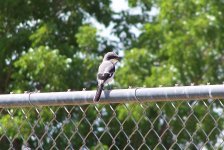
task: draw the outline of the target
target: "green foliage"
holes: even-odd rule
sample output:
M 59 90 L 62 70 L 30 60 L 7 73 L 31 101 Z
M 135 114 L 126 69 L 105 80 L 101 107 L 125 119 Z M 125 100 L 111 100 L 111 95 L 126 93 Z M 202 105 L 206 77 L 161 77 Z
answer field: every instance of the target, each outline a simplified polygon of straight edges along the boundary
M 4 132 L 7 132 L 9 136 L 9 137 L 12 141 L 13 138 L 17 138 L 21 135 L 17 134 L 19 129 L 20 131 L 20 133 L 26 138 L 28 137 L 31 130 L 31 128 L 29 128 L 28 123 L 24 122 L 23 121 L 23 117 L 22 119 L 21 114 L 19 114 L 15 117 L 11 118 L 12 117 L 8 114 L 4 115 L 0 120 L 1 124 L 0 134 L 4 134 Z M 19 127 L 19 128 L 16 126 L 14 125 L 18 125 Z
M 160 85 L 167 86 L 173 85 L 177 83 L 188 85 L 193 82 L 199 84 L 209 82 L 214 83 L 221 83 L 224 78 L 223 73 L 224 64 L 222 60 L 223 51 L 222 36 L 223 38 L 224 27 L 222 23 L 224 18 L 219 16 L 224 13 L 224 9 L 218 6 L 222 5 L 222 2 L 198 1 L 191 0 L 186 2 L 180 1 L 153 1 L 153 5 L 160 10 L 159 14 L 150 21 L 145 22 L 140 36 L 137 41 L 133 42 L 133 46 L 130 50 L 125 52 L 125 58 L 117 73 L 121 78 L 118 79 L 123 87 L 134 86 L 156 86 Z M 204 104 L 200 103 L 192 106 L 197 108 L 194 113 L 185 122 L 187 126 L 185 128 L 194 138 L 194 143 L 200 143 L 200 141 L 204 141 L 206 137 L 203 132 L 207 133 L 212 129 L 208 122 L 213 122 L 211 115 L 204 115 L 208 110 L 202 109 Z M 172 120 L 168 123 L 174 131 L 179 135 L 178 140 L 184 143 L 190 137 L 184 132 L 180 132 L 183 127 L 181 120 Z M 160 103 L 164 108 L 163 114 L 159 115 L 166 120 L 174 115 L 175 113 L 172 106 L 165 103 Z M 191 111 L 186 105 L 177 106 L 178 110 L 176 110 L 181 118 L 186 118 Z M 163 143 L 168 149 L 172 142 L 171 138 L 172 135 L 167 132 L 163 137 Z M 211 113 L 215 120 L 220 117 L 213 111 L 221 106 L 217 105 L 207 104 L 212 105 L 209 113 Z M 129 2 L 131 6 L 142 5 L 144 6 L 144 1 L 137 1 L 131 0 Z M 216 143 L 216 137 L 219 133 L 215 130 L 211 135 L 212 141 L 209 137 L 211 143 Z M 155 131 L 160 131 L 166 124 L 156 121 L 154 125 L 159 128 Z M 127 116 L 125 108 L 120 108 L 119 116 Z M 223 125 L 219 124 L 219 128 L 223 129 Z M 129 110 L 134 106 L 128 106 Z M 154 115 L 146 115 L 151 117 L 152 119 Z M 132 112 L 133 112 L 138 109 L 133 109 Z
M 138 40 L 134 46 L 138 48 L 145 48 L 148 52 L 157 56 L 156 61 L 161 65 L 158 67 L 151 67 L 152 72 L 160 72 L 158 73 L 152 73 L 152 79 L 148 81 L 146 85 L 150 85 L 155 79 L 161 80 L 165 74 L 169 76 L 173 76 L 175 79 L 170 78 L 161 82 L 157 82 L 157 84 L 170 85 L 171 83 L 178 82 L 184 84 L 189 84 L 192 82 L 199 84 L 204 82 L 220 83 L 223 79 L 223 61 L 221 61 L 222 57 L 222 52 L 223 47 L 221 43 L 222 32 L 223 24 L 222 26 L 223 18 L 219 15 L 223 13 L 223 9 L 219 7 L 219 2 L 211 2 L 203 1 L 197 2 L 193 0 L 185 2 L 169 1 L 164 1 L 154 2 L 155 6 L 159 7 L 160 13 L 155 17 L 155 21 L 144 23 L 143 31 Z M 170 73 L 169 68 L 173 68 L 171 71 L 175 69 L 175 73 Z
M 84 25 L 79 28 L 78 33 L 74 36 L 78 39 L 77 40 L 79 47 L 80 48 L 87 52 L 88 53 L 95 51 L 96 53 L 98 45 L 98 44 L 96 36 L 96 32 L 97 32 L 96 28 L 94 28 L 88 25 Z
M 95 87 L 95 89 L 97 84 L 96 79 L 96 74 L 98 67 L 100 63 L 100 59 L 92 55 L 85 52 L 83 53 L 77 53 L 73 55 L 70 69 L 69 68 L 68 73 L 66 77 L 66 83 L 70 88 L 78 90 L 85 88 L 89 89 Z M 73 81 L 75 82 L 70 82 Z
M 50 37 L 52 31 L 53 25 L 48 24 L 44 24 L 38 28 L 32 35 L 31 33 L 30 39 L 32 42 L 32 47 L 34 47 L 40 45 L 45 45 L 45 43 L 48 39 L 52 39 L 51 35 Z
M 124 66 L 120 68 L 116 74 L 116 76 L 119 76 L 118 81 L 123 87 L 134 86 L 142 86 L 142 84 L 146 77 L 151 75 L 151 68 L 156 57 L 155 55 L 148 53 L 146 49 L 138 49 L 136 48 L 129 51 L 126 51 L 124 59 L 123 58 L 122 62 L 124 65 Z
M 111 22 L 113 26 L 112 33 L 118 37 L 124 46 L 124 58 L 117 70 L 115 77 L 116 83 L 122 88 L 127 88 L 128 86 L 139 87 L 145 86 L 152 87 L 161 85 L 168 86 L 178 83 L 185 85 L 192 83 L 199 84 L 209 82 L 213 84 L 220 83 L 224 80 L 223 43 L 224 33 L 224 9 L 222 1 L 194 0 L 183 1 L 177 0 L 166 1 L 140 0 L 128 0 L 129 7 L 141 7 L 141 14 L 135 14 L 125 11 L 118 13 L 113 12 L 110 7 L 111 1 L 94 0 L 90 2 L 81 0 L 75 1 L 34 0 L 30 1 L 20 0 L 15 1 L 7 0 L 1 2 L 0 11 L 0 93 L 18 92 L 38 90 L 45 91 L 64 91 L 69 88 L 73 90 L 79 90 L 83 88 L 96 89 L 96 72 L 102 58 L 97 55 L 102 56 L 105 52 L 118 49 L 119 43 L 114 41 L 109 41 L 97 34 L 97 29 L 87 21 L 91 17 L 107 27 Z M 163 120 L 167 120 L 171 129 L 175 132 L 180 143 L 185 145 L 187 140 L 194 140 L 194 144 L 199 145 L 206 137 L 203 132 L 207 132 L 211 143 L 217 143 L 218 130 L 212 130 L 211 122 L 217 120 L 217 127 L 223 131 L 222 117 L 213 110 L 220 108 L 220 104 L 208 102 L 209 108 L 205 110 L 204 103 L 192 103 L 186 104 L 176 103 L 148 103 L 144 106 L 131 104 L 121 105 L 110 105 L 115 111 L 119 121 L 123 123 L 126 134 L 133 137 L 131 145 L 137 149 L 140 144 L 141 135 L 137 133 L 131 134 L 137 129 L 141 129 L 143 133 L 150 131 L 150 137 L 145 141 L 153 146 L 157 145 L 160 139 L 166 148 L 172 144 L 172 135 L 166 132 L 159 140 L 154 130 L 160 133 L 168 126 Z M 28 121 L 35 126 L 35 132 L 40 138 L 45 130 L 44 122 L 48 122 L 48 135 L 54 138 L 62 131 L 69 137 L 78 130 L 81 135 L 87 135 L 89 126 L 88 122 L 79 122 L 84 114 L 79 109 L 71 110 L 71 115 L 68 121 L 62 108 L 52 108 L 56 113 L 58 122 L 53 121 L 54 115 L 43 107 L 40 114 L 36 114 L 34 110 L 24 110 L 29 112 Z M 20 133 L 25 139 L 31 131 L 29 123 L 23 121 L 23 111 L 10 109 L 13 117 L 2 110 L 0 134 L 6 131 L 10 138 L 21 140 L 17 132 L 16 123 L 21 129 Z M 120 124 L 112 118 L 111 108 L 104 106 L 102 118 L 114 127 L 110 130 L 117 136 L 116 144 L 122 149 L 127 143 L 122 141 L 127 137 L 120 130 Z M 100 148 L 109 149 L 108 145 L 112 144 L 110 136 L 105 134 L 102 139 L 102 143 L 94 143 L 93 137 L 88 136 L 86 145 L 91 148 L 95 145 Z M 97 114 L 93 106 L 82 106 L 89 121 L 93 122 Z M 101 137 L 102 132 L 100 128 L 105 129 L 104 123 L 93 124 L 93 132 Z M 58 147 L 64 148 L 67 143 L 66 139 L 59 136 L 56 142 Z M 139 23 L 141 32 L 139 38 L 130 32 L 132 27 L 138 27 Z M 82 146 L 82 138 L 76 133 L 71 140 L 75 142 Z M 50 149 L 53 142 L 46 140 L 42 142 L 44 148 Z M 148 13 L 153 8 L 158 8 L 159 14 L 152 16 Z M 39 142 L 31 139 L 28 143 L 34 148 Z M 35 123 L 38 115 L 41 116 L 38 127 Z M 188 106 L 194 107 L 194 115 Z M 64 123 L 63 129 L 58 127 L 60 123 Z M 186 130 L 182 130 L 184 121 Z M 177 113 L 180 117 L 172 116 Z M 138 126 L 132 121 L 139 122 Z M 209 115 L 206 111 L 212 114 L 213 118 Z M 189 137 L 190 133 L 194 137 Z M 148 117 L 143 118 L 144 114 Z M 199 121 L 195 117 L 199 118 Z
M 18 90 L 23 89 L 42 89 L 45 91 L 54 91 L 61 90 L 66 88 L 66 86 L 64 82 L 63 83 L 64 77 L 70 66 L 69 61 L 71 59 L 66 59 L 66 57 L 59 55 L 59 54 L 58 50 L 51 50 L 47 47 L 38 47 L 40 48 L 31 49 L 17 60 L 14 64 L 16 69 L 19 71 L 15 73 L 13 77 L 15 81 L 15 85 L 14 89 Z M 25 81 L 23 82 L 21 84 L 21 81 Z

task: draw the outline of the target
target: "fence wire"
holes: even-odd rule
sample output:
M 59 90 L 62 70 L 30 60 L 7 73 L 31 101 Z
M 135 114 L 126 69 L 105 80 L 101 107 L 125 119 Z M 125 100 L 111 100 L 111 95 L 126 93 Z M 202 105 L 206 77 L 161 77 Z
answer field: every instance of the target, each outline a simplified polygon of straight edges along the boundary
M 224 127 L 223 123 L 224 119 L 223 110 L 224 106 L 223 101 L 218 99 L 214 100 L 198 100 L 175 102 L 150 102 L 118 104 L 98 104 L 92 105 L 49 107 L 45 106 L 41 107 L 15 108 L 3 108 L 0 110 L 1 114 L 0 121 L 0 141 L 1 149 L 44 149 L 42 150 L 50 149 L 54 150 L 69 149 L 80 149 L 84 150 L 91 149 L 222 149 L 224 146 Z

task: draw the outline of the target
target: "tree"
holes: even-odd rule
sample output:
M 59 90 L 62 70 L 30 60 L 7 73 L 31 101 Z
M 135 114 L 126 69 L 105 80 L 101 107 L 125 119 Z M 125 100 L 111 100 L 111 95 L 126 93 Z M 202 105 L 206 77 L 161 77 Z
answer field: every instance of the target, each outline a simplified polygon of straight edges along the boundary
M 6 0 L 1 2 L 0 9 L 0 93 L 8 93 L 12 91 L 20 93 L 29 90 L 52 91 L 79 90 L 83 88 L 92 89 L 96 88 L 96 76 L 97 68 L 104 53 L 113 49 L 118 49 L 118 43 L 114 41 L 109 41 L 98 35 L 97 30 L 87 19 L 91 17 L 106 27 L 110 24 L 113 24 L 112 34 L 116 35 L 126 50 L 124 52 L 125 56 L 115 76 L 118 87 L 126 88 L 132 86 L 144 86 L 151 87 L 161 85 L 168 86 L 176 83 L 187 85 L 192 82 L 199 84 L 208 82 L 219 83 L 223 81 L 223 46 L 222 41 L 224 33 L 223 18 L 224 9 L 221 1 L 194 0 L 182 1 L 154 1 L 148 0 L 142 1 L 128 0 L 130 7 L 140 7 L 140 13 L 135 14 L 128 10 L 116 14 L 110 7 L 111 1 L 75 1 L 37 0 L 28 1 L 24 0 L 11 1 Z M 123 105 L 97 106 L 98 110 L 104 113 L 97 112 L 93 106 L 68 107 L 64 108 L 52 107 L 53 114 L 47 108 L 31 109 L 10 109 L 9 111 L 1 110 L 2 117 L 0 122 L 4 130 L 0 129 L 1 136 L 7 132 L 8 137 L 3 136 L 6 141 L 10 138 L 18 143 L 17 149 L 27 137 L 29 145 L 34 149 L 38 144 L 38 140 L 47 135 L 49 139 L 43 139 L 42 147 L 48 149 L 55 144 L 59 148 L 64 148 L 68 143 L 66 136 L 76 140 L 78 146 L 82 145 L 82 136 L 86 136 L 86 146 L 96 145 L 106 148 L 115 143 L 118 147 L 123 148 L 130 142 L 133 148 L 139 148 L 142 144 L 139 139 L 143 139 L 141 134 L 150 131 L 150 136 L 145 142 L 153 146 L 157 145 L 159 139 L 165 148 L 178 148 L 179 146 L 174 144 L 177 139 L 182 146 L 186 146 L 186 142 L 189 138 L 189 134 L 194 135 L 194 145 L 190 149 L 196 148 L 206 137 L 203 133 L 209 132 L 209 139 L 212 144 L 217 143 L 217 138 L 223 129 L 222 123 L 223 119 L 214 109 L 221 108 L 221 103 L 209 101 L 202 103 L 189 102 L 185 103 L 148 103 L 140 105 L 127 104 Z M 141 33 L 138 38 L 131 31 L 132 27 L 140 27 Z M 218 130 L 213 129 L 208 123 L 218 120 L 217 125 Z M 113 126 L 110 130 L 115 139 L 111 140 L 106 124 Z M 96 114 L 104 119 L 104 123 L 94 121 Z M 30 138 L 29 134 L 32 130 L 33 125 L 37 137 Z M 149 15 L 152 8 L 159 10 L 157 15 Z M 101 137 L 101 144 L 94 140 L 95 135 Z M 24 122 L 24 112 L 28 113 L 28 120 Z M 21 127 L 25 128 L 19 133 L 23 136 L 18 136 L 17 132 Z M 122 132 L 120 128 L 121 123 L 126 124 Z M 128 135 L 132 141 L 123 141 Z M 87 116 L 89 121 L 82 120 L 83 116 Z M 205 103 L 209 105 L 208 109 L 203 109 Z M 88 129 L 94 131 L 90 137 Z M 184 125 L 187 132 L 181 131 Z M 177 137 L 170 133 L 171 128 L 174 133 Z M 190 111 L 195 110 L 193 115 Z
M 89 17 L 95 18 L 101 24 L 108 26 L 112 17 L 112 9 L 109 7 L 110 1 L 106 1 L 102 2 L 97 0 L 89 2 L 90 1 L 65 1 L 37 0 L 31 1 L 21 0 L 14 2 L 8 0 L 0 3 L 0 47 L 1 51 L 0 58 L 0 93 L 8 93 L 12 91 L 16 93 L 21 93 L 24 91 L 31 91 L 40 90 L 41 92 L 50 91 L 64 91 L 68 89 L 77 90 L 84 88 L 91 88 L 96 86 L 96 74 L 99 61 L 98 54 L 108 51 L 111 45 L 107 45 L 106 39 L 98 37 L 96 28 L 87 21 Z M 51 109 L 58 112 L 56 119 L 61 123 L 48 120 L 52 115 L 47 108 L 41 109 L 39 113 L 32 109 L 27 108 L 22 110 L 10 109 L 11 113 L 10 115 L 3 109 L 1 109 L 2 116 L 0 120 L 1 124 L 1 144 L 4 149 L 10 148 L 7 141 L 15 141 L 12 143 L 16 149 L 21 149 L 22 142 L 28 142 L 32 148 L 37 147 L 38 139 L 44 136 L 46 127 L 49 127 L 48 135 L 55 138 L 60 131 L 55 127 L 66 120 L 66 114 L 56 108 Z M 48 141 L 50 137 L 44 139 L 42 147 L 48 149 L 52 146 L 52 141 Z M 81 114 L 75 110 L 71 111 L 72 117 L 71 121 L 78 120 Z M 67 143 L 62 136 L 57 139 L 61 141 L 59 147 L 64 148 Z M 71 122 L 65 128 L 66 134 L 71 135 L 69 133 L 74 124 Z M 29 112 L 28 120 L 24 122 L 24 112 Z M 30 133 L 34 129 L 37 136 L 30 139 L 32 135 Z M 84 124 L 79 133 L 86 132 Z M 21 136 L 17 134 L 20 128 L 24 128 L 24 130 L 19 132 Z M 49 122 L 48 125 L 43 123 Z M 101 45 L 105 49 L 100 48 Z M 39 121 L 39 125 L 35 124 Z
M 210 82 L 214 84 L 223 82 L 223 71 L 224 65 L 223 60 L 223 46 L 222 42 L 224 29 L 223 22 L 223 17 L 224 9 L 221 7 L 222 1 L 199 1 L 191 0 L 189 1 L 128 1 L 133 5 L 137 5 L 144 7 L 147 2 L 152 3 L 159 11 L 158 15 L 152 17 L 151 21 L 147 21 L 143 23 L 142 33 L 137 40 L 129 50 L 125 52 L 125 58 L 122 67 L 118 70 L 118 75 L 122 77 L 118 79 L 122 86 L 135 85 L 139 86 L 144 85 L 148 87 L 161 85 L 168 86 L 178 83 L 184 85 L 190 85 L 190 83 L 200 84 Z M 199 146 L 201 141 L 205 141 L 206 136 L 202 132 L 211 133 L 209 139 L 212 144 L 218 142 L 216 137 L 220 134 L 218 131 L 211 132 L 212 128 L 209 122 L 216 123 L 211 120 L 223 120 L 223 117 L 219 116 L 215 110 L 222 107 L 219 102 L 215 102 L 209 101 L 207 105 L 209 105 L 209 110 L 203 110 L 205 104 L 201 103 L 195 103 L 189 102 L 189 105 L 194 108 L 194 112 L 186 122 L 178 118 L 185 118 L 189 116 L 191 109 L 186 105 L 175 104 L 176 115 L 172 116 L 175 112 L 173 106 L 166 103 L 159 104 L 165 109 L 162 113 L 156 112 L 150 115 L 150 119 L 155 118 L 160 114 L 163 122 L 156 122 L 153 126 L 158 127 L 158 131 L 163 128 L 162 135 L 164 135 L 162 141 L 163 145 L 167 148 L 174 146 L 175 138 L 169 131 L 169 127 L 173 129 L 173 134 L 177 134 L 179 142 L 186 147 L 186 143 L 189 139 L 186 133 L 182 133 L 183 123 L 187 123 L 185 128 L 191 136 L 195 131 L 197 134 L 194 138 L 194 145 L 190 145 L 190 149 L 195 149 Z M 223 126 L 218 123 L 218 129 L 223 130 Z M 157 137 L 156 134 L 151 140 L 151 144 Z M 208 111 L 213 117 L 213 119 L 206 113 Z M 148 7 L 144 12 L 151 11 Z M 150 109 L 147 113 L 153 112 Z M 196 120 L 194 116 L 198 116 Z M 126 110 L 119 110 L 123 112 Z M 134 81 L 129 79 L 135 79 Z M 142 122 L 147 122 L 147 120 Z
M 91 53 L 85 53 L 85 55 L 91 55 L 96 56 L 98 48 L 97 46 L 99 42 L 96 36 L 96 30 L 91 25 L 87 25 L 85 18 L 90 17 L 96 18 L 102 24 L 108 25 L 111 19 L 111 10 L 109 6 L 110 2 L 93 1 L 90 3 L 83 1 L 70 2 L 72 1 L 46 1 L 44 0 L 40 1 L 36 0 L 32 1 L 20 0 L 16 2 L 7 1 L 1 2 L 0 11 L 0 33 L 1 37 L 0 41 L 1 57 L 0 68 L 2 68 L 0 74 L 0 93 L 7 93 L 11 90 L 13 90 L 12 85 L 13 84 L 12 77 L 15 71 L 13 63 L 20 58 L 22 54 L 27 52 L 30 48 L 37 49 L 42 46 L 47 46 L 51 49 L 57 49 L 60 55 L 64 55 L 65 57 L 73 59 L 73 56 L 80 52 L 84 53 L 90 45 L 85 45 L 86 41 L 95 43 L 90 46 Z M 72 88 L 76 85 L 73 84 L 70 88 Z M 91 41 L 89 37 L 89 36 L 91 36 Z M 25 90 L 24 88 L 19 90 Z

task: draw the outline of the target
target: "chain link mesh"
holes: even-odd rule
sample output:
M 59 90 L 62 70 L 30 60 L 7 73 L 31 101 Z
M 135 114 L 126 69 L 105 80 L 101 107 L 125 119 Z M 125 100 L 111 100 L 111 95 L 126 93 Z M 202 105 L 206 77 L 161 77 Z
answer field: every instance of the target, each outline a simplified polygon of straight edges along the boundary
M 205 148 L 210 149 L 222 149 L 224 142 L 223 122 L 224 118 L 223 111 L 224 106 L 222 100 L 205 100 L 201 101 L 193 100 L 194 101 L 170 102 L 160 102 L 154 103 L 150 102 L 138 103 L 116 104 L 104 104 L 74 106 L 18 108 L 5 108 L 0 110 L 1 114 L 0 123 L 0 141 L 1 149 L 49 149 L 55 150 L 66 149 L 80 149 L 84 150 L 91 149 L 201 149 Z

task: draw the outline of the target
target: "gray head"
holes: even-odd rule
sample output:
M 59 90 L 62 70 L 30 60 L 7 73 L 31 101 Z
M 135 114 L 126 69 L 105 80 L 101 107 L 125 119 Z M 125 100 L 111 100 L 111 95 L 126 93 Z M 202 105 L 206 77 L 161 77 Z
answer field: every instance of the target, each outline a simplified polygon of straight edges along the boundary
M 118 62 L 121 58 L 122 57 L 119 57 L 116 53 L 112 52 L 109 52 L 105 54 L 103 60 L 104 61 L 112 61 L 110 62 L 114 63 Z

